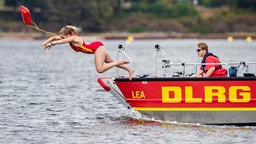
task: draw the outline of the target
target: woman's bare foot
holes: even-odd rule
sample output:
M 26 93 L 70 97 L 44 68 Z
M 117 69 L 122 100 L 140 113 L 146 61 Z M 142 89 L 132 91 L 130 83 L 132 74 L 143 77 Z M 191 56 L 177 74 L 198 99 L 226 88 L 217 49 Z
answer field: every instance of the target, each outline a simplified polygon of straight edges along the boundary
M 133 68 L 129 68 L 128 72 L 129 74 L 129 80 L 131 81 L 132 80 L 132 76 L 134 72 L 134 69 Z
M 119 65 L 131 63 L 129 61 L 121 60 L 117 60 L 117 64 L 118 63 L 117 65 Z
M 132 80 L 132 76 L 134 72 L 134 69 L 123 65 L 126 64 L 131 63 L 129 61 L 121 60 L 116 60 L 117 64 L 118 62 L 117 66 L 120 68 L 122 68 L 128 71 L 129 75 L 129 80 Z

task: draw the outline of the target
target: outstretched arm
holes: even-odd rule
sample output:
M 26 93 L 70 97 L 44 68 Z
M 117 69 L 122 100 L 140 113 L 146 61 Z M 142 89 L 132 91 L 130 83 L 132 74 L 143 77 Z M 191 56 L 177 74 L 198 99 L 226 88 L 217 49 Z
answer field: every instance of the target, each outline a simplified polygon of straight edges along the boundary
M 50 42 L 57 40 L 60 40 L 61 38 L 61 37 L 57 35 L 58 36 L 53 36 L 49 38 L 39 45 L 44 46 L 45 46 Z
M 75 40 L 75 36 L 71 36 L 63 39 L 61 36 L 54 36 L 52 37 L 51 37 L 42 43 L 41 45 L 45 47 L 45 49 L 49 49 L 53 46 L 57 44 L 62 44 L 72 42 L 76 41 Z

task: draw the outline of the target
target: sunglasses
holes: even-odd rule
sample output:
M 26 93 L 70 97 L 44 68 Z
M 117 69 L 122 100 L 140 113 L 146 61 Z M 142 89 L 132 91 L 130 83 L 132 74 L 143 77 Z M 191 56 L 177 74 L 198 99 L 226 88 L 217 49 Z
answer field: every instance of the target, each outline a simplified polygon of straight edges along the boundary
M 196 49 L 197 52 L 199 52 L 203 49 Z

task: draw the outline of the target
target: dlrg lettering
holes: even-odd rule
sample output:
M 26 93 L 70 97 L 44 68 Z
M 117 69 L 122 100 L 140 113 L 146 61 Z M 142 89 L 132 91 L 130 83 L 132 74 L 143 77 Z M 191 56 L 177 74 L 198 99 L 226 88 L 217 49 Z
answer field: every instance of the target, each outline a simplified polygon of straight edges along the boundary
M 191 86 L 185 86 L 184 88 L 177 86 L 164 86 L 166 87 L 162 87 L 162 103 L 180 103 L 182 102 L 182 98 L 184 98 L 185 103 L 212 103 L 217 97 L 217 102 L 220 103 L 225 103 L 228 101 L 232 103 L 245 103 L 250 102 L 251 98 L 251 91 L 250 87 L 246 86 L 232 86 L 228 87 L 218 86 L 204 86 L 202 90 L 203 91 L 203 95 L 199 95 L 195 96 L 193 94 L 193 87 Z

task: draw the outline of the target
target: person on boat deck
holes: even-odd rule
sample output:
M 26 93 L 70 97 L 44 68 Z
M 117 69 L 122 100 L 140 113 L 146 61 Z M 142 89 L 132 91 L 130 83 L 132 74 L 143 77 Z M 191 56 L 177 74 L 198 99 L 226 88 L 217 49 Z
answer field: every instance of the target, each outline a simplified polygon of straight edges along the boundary
M 227 70 L 220 65 L 222 64 L 211 64 L 207 65 L 207 63 L 221 63 L 218 57 L 209 52 L 208 51 L 208 46 L 207 44 L 202 42 L 198 44 L 198 49 L 196 49 L 197 53 L 198 56 L 203 58 L 201 64 L 202 62 L 202 64 L 198 72 L 197 73 L 197 77 L 226 77 L 227 75 Z
M 129 76 L 130 80 L 131 80 L 134 69 L 125 65 L 125 64 L 129 63 L 128 61 L 120 60 L 114 60 L 106 50 L 105 46 L 101 42 L 97 41 L 90 43 L 87 42 L 77 35 L 78 28 L 74 26 L 65 26 L 59 31 L 59 35 L 53 36 L 49 38 L 42 43 L 41 42 L 41 46 L 44 46 L 45 49 L 49 49 L 53 46 L 61 44 L 69 43 L 70 47 L 77 52 L 82 52 L 86 54 L 94 54 L 94 56 L 95 66 L 98 73 L 102 73 L 110 69 L 115 66 L 121 68 L 125 70 L 129 73 Z

